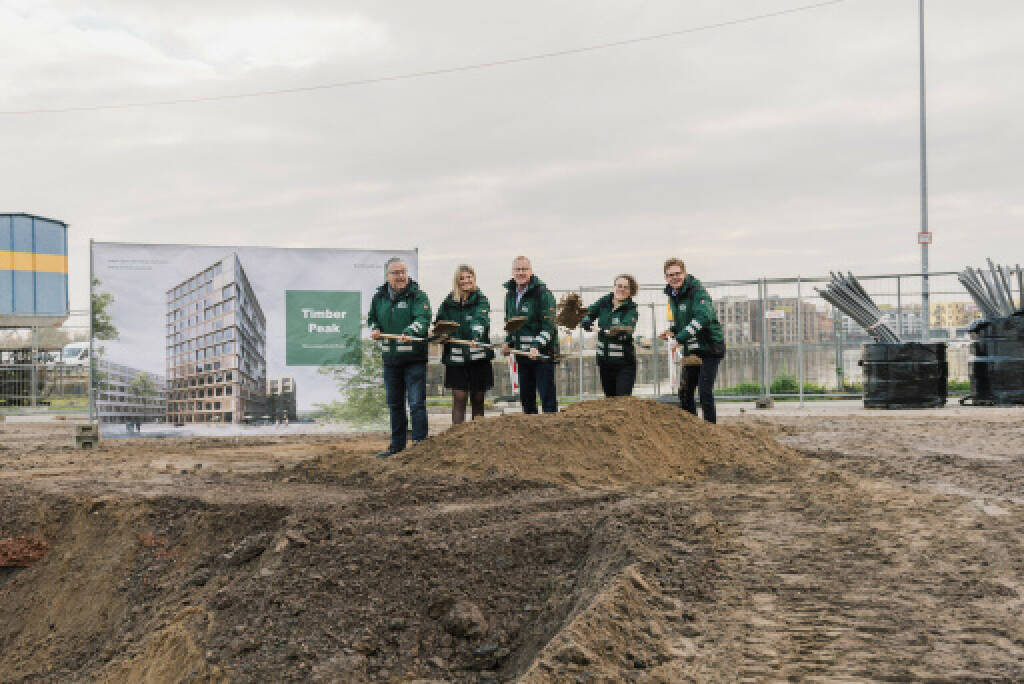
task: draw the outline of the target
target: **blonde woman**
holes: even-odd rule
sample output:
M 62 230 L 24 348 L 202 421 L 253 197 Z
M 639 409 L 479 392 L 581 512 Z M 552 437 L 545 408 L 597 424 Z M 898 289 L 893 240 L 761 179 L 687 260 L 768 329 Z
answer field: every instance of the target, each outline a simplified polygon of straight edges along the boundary
M 436 321 L 452 321 L 459 324 L 459 329 L 450 335 L 454 339 L 467 341 L 472 344 L 445 343 L 441 360 L 445 368 L 445 387 L 451 389 L 453 397 L 452 414 L 452 424 L 464 423 L 468 399 L 471 403 L 473 419 L 484 416 L 484 395 L 494 385 L 492 362 L 495 353 L 489 348 L 483 348 L 478 345 L 489 343 L 489 301 L 477 286 L 475 270 L 470 265 L 460 264 L 454 272 L 452 291 L 441 304 L 437 312 Z

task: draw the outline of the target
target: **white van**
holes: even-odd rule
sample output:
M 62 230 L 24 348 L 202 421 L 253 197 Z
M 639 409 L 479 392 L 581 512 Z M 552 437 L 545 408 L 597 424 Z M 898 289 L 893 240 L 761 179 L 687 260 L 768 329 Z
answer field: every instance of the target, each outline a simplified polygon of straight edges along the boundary
M 88 364 L 89 358 L 89 344 L 80 342 L 66 345 L 62 349 L 60 362 L 66 366 L 84 366 Z

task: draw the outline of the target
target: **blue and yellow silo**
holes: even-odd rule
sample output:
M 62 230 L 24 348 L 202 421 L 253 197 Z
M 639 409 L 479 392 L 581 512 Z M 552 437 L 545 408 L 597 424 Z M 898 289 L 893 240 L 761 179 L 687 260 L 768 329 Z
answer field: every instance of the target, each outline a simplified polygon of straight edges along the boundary
M 68 283 L 67 225 L 61 221 L 28 214 L 0 214 L 0 327 L 25 327 L 59 325 L 67 319 L 69 312 Z

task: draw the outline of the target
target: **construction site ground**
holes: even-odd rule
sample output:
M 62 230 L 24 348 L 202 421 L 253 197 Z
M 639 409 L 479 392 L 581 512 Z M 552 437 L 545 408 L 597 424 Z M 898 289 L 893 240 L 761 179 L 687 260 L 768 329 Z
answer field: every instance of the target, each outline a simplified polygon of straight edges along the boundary
M 390 460 L 372 456 L 388 443 L 382 434 L 103 440 L 95 450 L 73 450 L 70 425 L 57 422 L 0 422 L 0 681 L 209 682 L 323 681 L 336 682 L 1024 681 L 1024 409 L 952 407 L 916 412 L 780 404 L 768 411 L 724 407 L 721 425 L 710 426 L 669 405 L 632 399 L 584 402 L 553 416 L 506 415 L 442 430 Z

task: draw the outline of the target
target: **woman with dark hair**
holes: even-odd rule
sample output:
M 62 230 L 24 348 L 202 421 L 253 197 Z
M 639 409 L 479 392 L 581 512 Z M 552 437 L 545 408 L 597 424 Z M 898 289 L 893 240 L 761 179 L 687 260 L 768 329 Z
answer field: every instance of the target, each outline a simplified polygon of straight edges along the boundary
M 598 327 L 597 360 L 602 387 L 606 397 L 631 395 L 636 375 L 636 361 L 633 335 L 638 317 L 638 309 L 632 298 L 637 293 L 638 285 L 634 275 L 622 274 L 615 278 L 612 292 L 602 297 L 588 308 L 588 314 L 582 321 L 583 328 L 590 332 L 596 323 Z
M 477 287 L 475 270 L 470 265 L 462 264 L 455 269 L 452 291 L 439 307 L 435 322 L 448 321 L 458 323 L 459 327 L 450 337 L 460 341 L 444 343 L 442 360 L 445 370 L 445 387 L 451 389 L 453 397 L 452 414 L 452 424 L 459 424 L 465 421 L 467 399 L 471 402 L 473 419 L 484 416 L 484 393 L 493 386 L 494 381 L 491 360 L 494 356 L 493 350 L 479 346 L 489 344 L 489 301 Z

